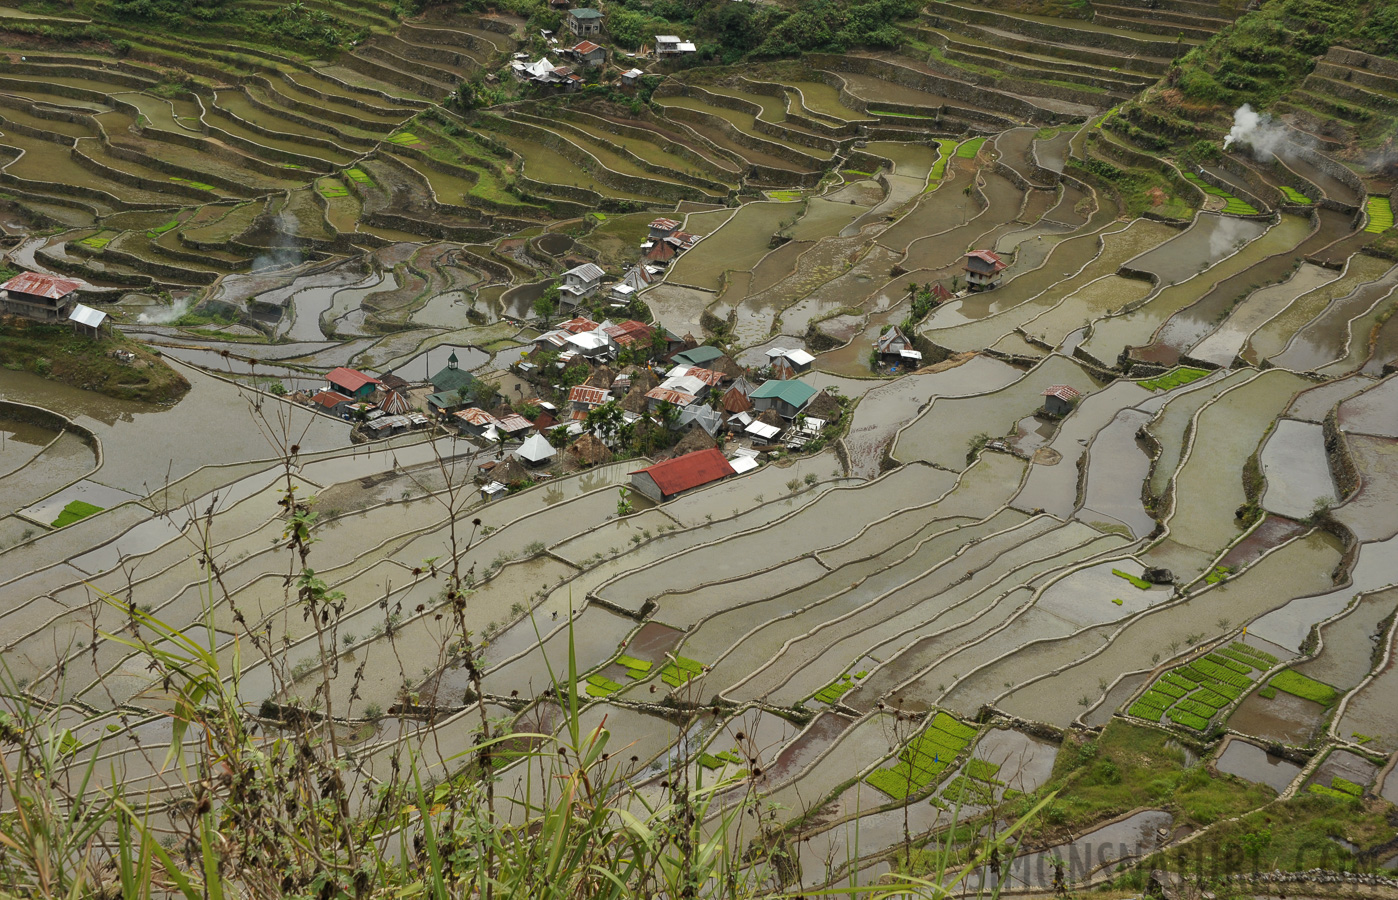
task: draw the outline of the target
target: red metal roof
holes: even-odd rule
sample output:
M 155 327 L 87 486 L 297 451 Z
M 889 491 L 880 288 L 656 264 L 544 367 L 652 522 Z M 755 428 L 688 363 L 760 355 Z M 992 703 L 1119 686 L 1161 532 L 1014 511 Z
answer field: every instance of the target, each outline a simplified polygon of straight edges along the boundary
M 587 54 L 602 48 L 591 41 L 584 40 L 573 47 L 571 51 L 583 54 Z
M 454 413 L 455 417 L 471 425 L 482 427 L 487 427 L 498 422 L 493 415 L 477 407 L 473 407 Z
M 980 260 L 994 267 L 998 271 L 1008 266 L 997 254 L 992 251 L 986 250 L 975 250 L 964 254 L 968 259 L 973 258 Z
M 598 326 L 597 323 L 583 316 L 579 316 L 560 324 L 556 327 L 560 330 L 565 330 L 573 334 L 577 334 L 590 331 L 595 331 Z
M 332 409 L 342 403 L 352 403 L 354 399 L 334 391 L 321 391 L 311 398 L 313 402 L 328 409 Z
M 12 291 L 57 300 L 79 289 L 80 284 L 74 281 L 37 273 L 24 272 L 10 279 L 0 286 L 0 290 Z
M 498 425 L 499 428 L 509 433 L 514 433 L 527 430 L 533 427 L 529 420 L 518 414 L 510 414 L 499 420 Z
M 595 405 L 605 403 L 609 397 L 609 393 L 601 388 L 586 386 L 575 386 L 570 391 L 568 398 L 568 403 L 579 403 Z
M 673 231 L 680 228 L 681 222 L 667 218 L 661 217 L 654 220 L 650 223 L 650 228 L 655 229 L 669 231 Z
M 697 378 L 710 386 L 715 386 L 724 380 L 724 375 L 717 371 L 696 367 L 691 367 L 685 373 L 685 375 Z
M 667 261 L 673 258 L 676 254 L 675 248 L 671 245 L 663 241 L 658 241 L 650 249 L 645 252 L 644 258 L 659 262 Z
M 654 481 L 664 495 L 672 495 L 719 480 L 735 473 L 734 469 L 718 448 L 714 447 L 684 455 L 637 471 L 630 474 L 646 474 Z
M 1064 401 L 1071 401 L 1080 397 L 1081 393 L 1073 387 L 1066 385 L 1053 385 L 1043 391 L 1041 395 L 1046 397 L 1050 396 L 1055 397 Z
M 646 393 L 647 398 L 669 403 L 679 406 L 686 406 L 695 401 L 694 395 L 661 387 L 657 387 Z
M 354 369 L 343 367 L 338 367 L 328 372 L 327 381 L 339 388 L 347 389 L 351 392 L 356 392 L 366 384 L 382 384 L 378 379 Z

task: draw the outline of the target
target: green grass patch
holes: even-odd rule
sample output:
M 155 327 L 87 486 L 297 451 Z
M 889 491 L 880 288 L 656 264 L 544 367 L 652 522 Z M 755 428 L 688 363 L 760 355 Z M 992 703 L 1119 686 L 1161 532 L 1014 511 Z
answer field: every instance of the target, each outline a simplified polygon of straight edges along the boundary
M 1328 706 L 1334 703 L 1339 693 L 1329 685 L 1288 669 L 1279 673 L 1269 680 L 1269 685 L 1281 691 Z
M 1111 602 L 1115 605 L 1122 606 L 1124 602 L 1121 598 L 1113 598 Z
M 851 675 L 844 674 L 830 684 L 824 687 L 813 695 L 815 699 L 830 706 L 837 703 L 843 695 L 853 689 L 857 685 Z
M 1147 590 L 1152 586 L 1150 582 L 1138 577 L 1114 568 L 1111 572 L 1118 577 L 1128 581 L 1134 586 L 1141 590 Z
M 1002 767 L 998 764 L 994 764 L 984 760 L 974 758 L 969 760 L 963 770 L 965 775 L 974 780 L 998 786 L 1003 786 L 1003 782 L 997 780 L 996 776 Z
M 1368 233 L 1380 233 L 1394 226 L 1394 216 L 1389 197 L 1381 195 L 1369 195 L 1366 201 L 1367 222 L 1364 230 Z
M 1207 370 L 1186 366 L 1177 368 L 1171 371 L 1156 377 L 1138 382 L 1139 386 L 1152 391 L 1166 391 L 1187 384 L 1204 377 L 1208 374 Z
M 961 143 L 957 148 L 955 152 L 956 157 L 966 159 L 974 158 L 985 141 L 984 137 L 976 137 Z
M 766 192 L 767 197 L 772 200 L 779 202 L 794 202 L 801 199 L 801 192 L 790 190 L 774 190 Z
M 373 184 L 372 179 L 362 169 L 356 168 L 350 168 L 345 170 L 345 175 L 355 182 L 361 184 Z
M 1283 185 L 1278 188 L 1286 199 L 1290 202 L 1298 204 L 1310 205 L 1312 203 L 1311 199 L 1297 190 L 1287 185 Z
M 1205 577 L 1206 584 L 1212 585 L 1224 581 L 1232 572 L 1232 568 L 1228 566 L 1218 565 L 1213 568 Z
M 421 140 L 418 136 L 410 132 L 405 131 L 393 135 L 388 138 L 388 141 L 397 145 L 409 146 L 420 144 Z
M 677 687 L 686 683 L 703 672 L 703 664 L 693 660 L 677 656 L 662 669 L 660 674 L 663 682 L 673 687 Z
M 901 800 L 924 791 L 933 784 L 967 746 L 978 730 L 962 723 L 944 712 L 938 712 L 929 726 L 911 740 L 899 754 L 897 761 L 892 767 L 876 769 L 864 781 L 896 800 Z
M 179 220 L 175 219 L 147 231 L 145 236 L 149 239 L 153 240 L 179 226 Z
M 102 231 L 78 241 L 80 244 L 95 250 L 102 250 L 113 240 L 119 235 L 115 232 Z
M 653 666 L 651 662 L 639 659 L 623 654 L 617 658 L 616 662 L 627 670 L 628 677 L 634 680 L 641 680 L 652 670 Z
M 176 176 L 171 176 L 169 180 L 172 182 L 182 184 L 204 191 L 214 191 L 215 187 L 212 185 Z
M 874 173 L 861 171 L 850 169 L 841 170 L 841 174 L 847 177 L 866 178 L 871 178 Z
M 1250 204 L 1221 188 L 1216 187 L 1206 182 L 1193 172 L 1186 171 L 1183 173 L 1185 178 L 1211 196 L 1219 197 L 1225 201 L 1223 212 L 1236 215 L 1258 215 L 1258 210 Z
M 604 697 L 618 692 L 622 689 L 622 685 L 600 674 L 593 674 L 586 677 L 586 691 L 589 696 L 596 697 Z
M 54 529 L 61 528 L 74 523 L 103 510 L 103 508 L 79 500 L 75 500 L 68 503 L 51 524 Z

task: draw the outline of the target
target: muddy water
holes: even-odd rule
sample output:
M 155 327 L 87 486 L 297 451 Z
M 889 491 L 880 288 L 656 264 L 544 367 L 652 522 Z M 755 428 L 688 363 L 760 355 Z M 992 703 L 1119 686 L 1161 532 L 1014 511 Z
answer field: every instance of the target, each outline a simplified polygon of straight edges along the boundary
M 1378 279 L 1392 266 L 1386 261 L 1363 255 L 1356 255 L 1348 261 L 1343 275 L 1321 288 L 1301 296 L 1293 303 L 1259 328 L 1247 341 L 1242 356 L 1252 365 L 1264 359 L 1270 359 L 1281 353 L 1299 331 L 1319 316 L 1337 299 L 1348 295 L 1361 285 Z
M 1054 284 L 1075 274 L 1096 257 L 1100 246 L 1100 240 L 1095 227 L 1087 234 L 1068 238 L 1054 244 L 1047 258 L 1045 267 L 1022 278 L 1014 277 L 995 290 L 970 294 L 964 298 L 947 303 L 935 310 L 928 322 L 928 328 L 947 328 L 983 319 L 1024 302 L 1044 290 L 1045 284 Z M 1026 275 L 1027 267 L 1020 268 L 1018 256 L 1012 270 Z M 1108 214 L 1100 224 L 1104 226 L 1114 221 Z
M 43 449 L 59 436 L 58 431 L 27 423 L 0 417 L 0 477 L 18 469 L 37 457 Z
M 48 494 L 88 474 L 97 464 L 95 451 L 74 433 L 66 431 L 60 434 L 28 463 L 0 478 L 0 508 L 8 512 L 23 509 Z M 6 380 L 13 372 L 0 373 L 0 387 L 4 386 Z
M 1316 733 L 1325 715 L 1325 708 L 1318 703 L 1279 691 L 1271 701 L 1254 692 L 1243 701 L 1228 719 L 1229 729 L 1270 742 L 1299 746 L 1307 744 Z
M 1154 274 L 1163 286 L 1168 286 L 1193 277 L 1224 258 L 1237 252 L 1263 234 L 1268 229 L 1265 223 L 1201 212 L 1193 225 L 1174 239 L 1132 261 L 1131 268 Z
M 933 375 L 910 375 L 874 389 L 861 400 L 844 441 L 850 462 L 851 474 L 871 478 L 879 472 L 879 460 L 898 429 L 916 416 L 919 410 L 936 397 L 950 397 L 998 389 L 1018 379 L 1022 372 L 1002 362 L 988 357 L 976 357 L 962 365 Z
M 1148 810 L 1085 834 L 1072 843 L 1016 857 L 1006 868 L 1003 878 L 1003 887 L 1013 890 L 1020 889 L 1044 890 L 1052 886 L 1054 875 L 1054 859 L 1063 860 L 1065 878 L 1070 885 L 1084 883 L 1098 876 L 1121 869 L 1154 852 L 1162 843 L 1157 831 L 1168 828 L 1174 816 L 1162 810 Z
M 680 258 L 669 271 L 665 279 L 671 284 L 692 286 L 710 290 L 718 290 L 724 272 L 733 269 L 749 269 L 766 254 L 769 240 L 783 222 L 797 212 L 790 205 L 772 202 L 759 202 L 745 205 L 727 222 Z
M 938 330 L 924 329 L 924 333 L 936 344 L 958 350 L 980 349 L 995 342 L 998 338 L 1062 302 L 1064 298 L 1091 282 L 1114 273 L 1126 261 L 1175 234 L 1174 230 L 1160 224 L 1143 220 L 1136 220 L 1125 226 L 1101 234 L 1102 249 L 1092 261 L 1071 278 L 1058 282 L 1034 295 L 1030 301 L 1011 307 L 1004 312 L 964 326 Z M 1031 275 L 1025 286 L 1033 284 L 1037 280 Z M 1006 286 L 1012 288 L 1016 282 Z
M 1103 390 L 1088 396 L 1063 423 L 1048 446 L 1049 452 L 1037 455 L 1025 485 L 1014 501 L 1016 507 L 1024 510 L 1041 509 L 1061 518 L 1070 517 L 1076 507 L 1079 476 L 1079 459 L 1088 452 L 1088 446 L 1096 436 L 1119 412 L 1144 400 L 1151 395 L 1146 390 L 1129 381 L 1117 381 Z
M 1246 501 L 1242 479 L 1243 464 L 1256 450 L 1271 421 L 1289 404 L 1294 394 L 1310 384 L 1298 375 L 1272 370 L 1227 393 L 1202 411 L 1196 422 L 1189 455 L 1175 480 L 1175 510 L 1167 523 L 1173 540 L 1206 552 L 1219 551 L 1237 536 L 1239 528 L 1233 512 Z
M 1148 537 L 1156 523 L 1143 506 L 1140 490 L 1133 490 L 1149 477 L 1151 461 L 1147 446 L 1136 436 L 1151 418 L 1150 413 L 1137 409 L 1127 409 L 1118 413 L 1096 436 L 1088 453 L 1086 482 L 1082 506 L 1076 517 L 1097 527 L 1102 527 L 1101 518 L 1124 525 L 1135 539 Z
M 1393 438 L 1398 437 L 1398 418 L 1394 418 L 1398 408 L 1398 380 L 1391 377 L 1355 396 L 1349 397 L 1338 405 L 1338 423 L 1342 432 L 1357 433 Z
M 82 391 L 23 372 L 0 371 L 0 385 L 7 397 L 56 410 L 92 429 L 103 442 L 104 463 L 97 481 L 141 495 L 171 480 L 177 480 L 200 466 L 267 458 L 276 454 L 273 446 L 254 425 L 247 404 L 236 387 L 185 366 L 181 370 L 193 387 L 182 401 L 171 407 L 150 406 Z M 346 445 L 348 436 L 345 424 L 293 408 L 277 400 L 276 408 L 290 410 L 291 421 L 307 429 L 300 441 L 303 454 Z M 218 417 L 206 415 L 209 408 L 224 410 Z M 200 440 L 188 439 L 196 433 Z
M 1279 223 L 1235 253 L 1195 276 L 1163 289 L 1141 308 L 1128 314 L 1099 323 L 1084 347 L 1098 359 L 1115 360 L 1123 348 L 1148 345 L 1155 336 L 1166 348 L 1191 343 L 1202 335 L 1186 329 L 1179 338 L 1169 329 L 1172 318 L 1205 298 L 1223 304 L 1230 302 L 1246 289 L 1253 277 L 1242 273 L 1278 254 L 1289 252 L 1304 240 L 1311 229 L 1310 221 L 1294 216 L 1284 216 Z M 1173 366 L 1175 354 L 1163 351 L 1159 362 Z M 1275 275 L 1279 277 L 1289 270 L 1290 258 Z M 1213 312 L 1214 317 L 1225 307 L 1221 305 Z M 1205 325 L 1213 322 L 1212 317 L 1205 319 Z
M 887 158 L 893 162 L 895 174 L 926 179 L 939 155 L 937 147 L 923 144 L 888 141 L 870 141 L 865 148 L 872 154 Z
M 1367 594 L 1342 618 L 1324 626 L 1321 631 L 1321 651 L 1318 656 L 1295 667 L 1300 673 L 1333 686 L 1342 691 L 1350 690 L 1357 686 L 1369 672 L 1383 633 L 1384 620 L 1398 608 L 1398 589 L 1388 589 Z
M 1373 379 L 1358 375 L 1322 383 L 1299 394 L 1287 411 L 1289 417 L 1317 423 L 1323 422 L 1327 415 L 1342 401 L 1374 385 Z
M 322 331 L 320 321 L 322 315 L 330 310 L 334 302 L 335 294 L 344 289 L 339 285 L 306 288 L 293 295 L 288 302 L 292 311 L 290 321 L 284 318 L 284 325 L 278 331 L 278 336 L 295 341 L 318 341 L 326 337 Z M 377 275 L 370 275 L 350 289 L 360 289 L 379 285 L 383 279 Z
M 954 470 L 965 469 L 967 452 L 979 433 L 994 437 L 1004 435 L 1014 423 L 1042 405 L 1042 391 L 1052 385 L 1070 385 L 1085 394 L 1096 387 L 1089 375 L 1070 359 L 1054 355 L 1032 370 L 1013 385 L 988 394 L 961 399 L 945 398 L 935 400 L 925 413 L 899 434 L 892 453 L 900 460 L 923 460 Z
M 1248 781 L 1267 785 L 1279 793 L 1285 790 L 1301 771 L 1300 766 L 1269 754 L 1263 748 L 1246 741 L 1235 739 L 1230 741 L 1224 752 L 1214 763 L 1220 772 L 1235 775 Z
M 1297 519 L 1311 516 L 1317 507 L 1332 505 L 1337 499 L 1326 453 L 1322 425 L 1281 418 L 1264 445 L 1260 460 L 1267 485 L 1262 498 L 1262 506 L 1271 512 Z
M 1332 303 L 1316 318 L 1300 330 L 1281 353 L 1272 358 L 1277 366 L 1302 371 L 1316 369 L 1344 356 L 1350 333 L 1350 323 L 1391 295 L 1398 283 L 1398 265 L 1376 280 L 1359 286 L 1350 294 Z
M 1097 629 L 1063 640 L 1065 655 L 1079 654 L 1079 660 L 1058 673 L 1018 689 L 1000 703 L 1008 712 L 1066 725 L 1082 711 L 1078 698 L 1093 694 L 1100 679 L 1114 680 L 1121 672 L 1137 670 L 1156 653 L 1168 659 L 1172 642 L 1183 648 L 1185 637 L 1203 631 L 1206 636 L 1216 629 L 1214 606 L 1218 597 L 1206 595 L 1152 610 L 1130 621 L 1103 649 L 1104 635 Z M 1327 534 L 1314 533 L 1269 555 L 1229 583 L 1226 593 L 1231 624 L 1247 621 L 1286 602 L 1287 597 L 1330 590 L 1330 572 L 1341 557 L 1338 542 Z M 979 677 L 998 686 L 1002 680 L 993 668 Z M 1018 660 L 1014 655 L 1000 665 L 1009 670 Z
M 1391 439 L 1354 434 L 1347 438 L 1353 458 L 1362 478 L 1361 489 L 1343 505 L 1335 509 L 1333 515 L 1363 540 L 1382 540 L 1398 533 L 1398 443 Z
M 1321 189 L 1327 197 L 1340 203 L 1352 206 L 1362 203 L 1362 197 L 1352 188 L 1299 156 L 1289 155 L 1283 160 L 1286 167 Z
M 1067 297 L 1056 308 L 1024 324 L 1023 329 L 1026 334 L 1050 346 L 1059 347 L 1074 329 L 1083 328 L 1100 317 L 1120 311 L 1144 298 L 1153 289 L 1147 281 L 1116 276 L 1108 276 L 1083 287 Z
M 1265 322 L 1286 309 L 1296 298 L 1322 287 L 1337 279 L 1340 273 L 1308 263 L 1302 265 L 1290 279 L 1284 283 L 1256 291 L 1232 310 L 1222 324 L 1214 332 L 1194 346 L 1190 352 L 1191 357 L 1220 366 L 1230 367 L 1252 333 Z
M 1394 691 L 1398 686 L 1398 667 L 1393 654 L 1393 633 L 1390 631 L 1388 649 L 1389 658 L 1387 665 L 1360 689 L 1350 697 L 1343 714 L 1333 726 L 1334 731 L 1347 739 L 1355 740 L 1357 736 L 1368 736 L 1374 740 L 1365 743 L 1366 748 L 1382 752 L 1391 752 L 1398 748 L 1398 711 L 1392 702 Z

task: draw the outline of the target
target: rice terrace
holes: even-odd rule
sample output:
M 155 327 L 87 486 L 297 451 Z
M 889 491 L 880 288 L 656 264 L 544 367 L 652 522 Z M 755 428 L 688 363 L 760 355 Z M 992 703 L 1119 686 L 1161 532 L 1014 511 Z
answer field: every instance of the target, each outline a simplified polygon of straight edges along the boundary
M 0 897 L 570 898 L 1081 895 L 1178 898 L 1398 896 L 1398 228 L 1398 6 L 1374 0 L 0 0 L 0 829 Z

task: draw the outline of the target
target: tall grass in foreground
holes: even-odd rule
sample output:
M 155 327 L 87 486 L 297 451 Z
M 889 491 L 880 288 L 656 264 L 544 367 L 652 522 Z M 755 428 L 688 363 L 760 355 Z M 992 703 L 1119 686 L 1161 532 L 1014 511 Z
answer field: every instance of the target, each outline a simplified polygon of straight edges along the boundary
M 11 678 L 0 683 L 0 896 L 59 898 L 315 898 L 528 898 L 534 900 L 770 897 L 804 892 L 784 834 L 769 821 L 755 776 L 704 784 L 683 740 L 706 710 L 681 703 L 674 716 L 678 748 L 663 770 L 642 772 L 603 724 L 586 727 L 570 634 L 567 665 L 551 672 L 552 689 L 527 707 L 540 728 L 512 730 L 491 718 L 481 644 L 468 624 L 474 573 L 461 567 L 481 522 L 457 523 L 474 491 L 462 474 L 474 457 L 443 454 L 413 476 L 422 494 L 446 513 L 449 556 L 425 561 L 419 573 L 442 584 L 434 609 L 416 608 L 441 622 L 439 647 L 393 648 L 408 692 L 406 655 L 416 668 L 428 651 L 437 653 L 436 673 L 464 668 L 472 691 L 456 705 L 414 689 L 398 712 L 420 727 L 361 751 L 354 737 L 374 728 L 378 713 L 362 708 L 335 708 L 333 684 L 344 661 L 337 628 L 350 603 L 310 567 L 320 516 L 296 490 L 296 439 L 284 406 L 265 413 L 258 402 L 253 414 L 283 454 L 280 549 L 286 560 L 283 614 L 299 612 L 318 651 L 316 675 L 287 665 L 288 636 L 277 640 L 269 621 L 236 606 L 212 532 L 213 504 L 186 531 L 204 573 L 201 617 L 190 627 L 168 622 L 133 599 L 100 593 L 92 629 L 106 645 L 130 653 L 123 670 L 144 672 L 168 713 L 169 747 L 130 747 L 131 734 L 117 727 L 107 748 L 100 723 L 71 724 L 60 703 Z M 962 864 L 950 835 L 932 876 L 873 888 L 851 885 L 828 893 L 947 897 L 994 854 L 1037 808 Z M 245 649 L 271 674 L 270 699 L 251 709 L 240 690 Z M 433 726 L 462 714 L 471 716 L 471 737 L 444 748 Z M 156 776 L 130 787 L 112 760 L 122 751 Z M 399 609 L 384 598 L 385 636 L 392 646 Z M 214 627 L 219 615 L 230 616 L 242 631 L 230 642 Z M 85 658 L 78 653 L 45 683 L 62 698 L 65 666 Z M 357 689 L 364 663 L 348 677 Z

